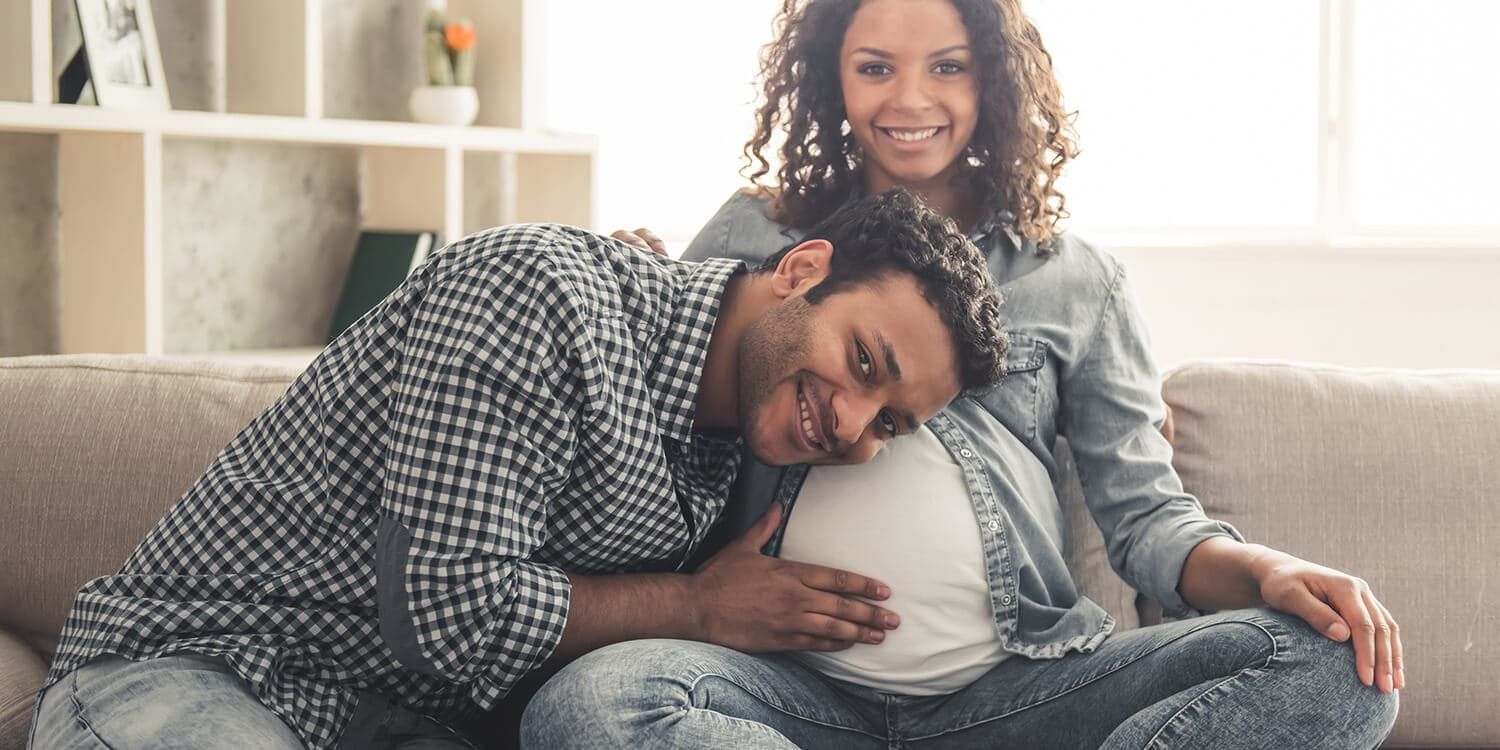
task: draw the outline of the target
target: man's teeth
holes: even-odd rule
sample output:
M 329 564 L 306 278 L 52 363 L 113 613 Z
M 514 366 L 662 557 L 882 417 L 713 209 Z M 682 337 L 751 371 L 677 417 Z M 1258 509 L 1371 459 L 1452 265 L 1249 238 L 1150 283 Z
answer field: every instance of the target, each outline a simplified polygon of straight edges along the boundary
M 913 142 L 927 139 L 936 134 L 940 128 L 935 127 L 918 130 L 900 130 L 886 129 L 885 132 L 895 139 L 905 142 Z
M 804 397 L 799 393 L 798 403 L 804 434 L 807 438 L 809 443 L 816 447 L 820 447 L 814 432 L 809 409 Z

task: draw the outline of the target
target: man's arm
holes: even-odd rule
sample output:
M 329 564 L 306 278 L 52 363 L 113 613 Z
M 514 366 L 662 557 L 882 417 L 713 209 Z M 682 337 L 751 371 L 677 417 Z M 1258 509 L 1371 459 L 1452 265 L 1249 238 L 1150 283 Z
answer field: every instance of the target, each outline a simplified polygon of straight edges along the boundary
M 837 651 L 859 643 L 880 643 L 886 629 L 897 627 L 900 618 L 893 612 L 858 599 L 882 600 L 889 597 L 889 588 L 881 582 L 854 573 L 781 560 L 759 552 L 779 526 L 783 506 L 774 502 L 770 510 L 743 536 L 706 563 L 695 575 L 659 574 L 587 576 L 570 574 L 571 589 L 568 617 L 553 659 L 570 659 L 610 643 L 639 638 L 677 638 L 709 642 L 747 652 L 799 650 Z
M 1378 685 L 1383 692 L 1404 688 L 1403 652 L 1397 623 L 1365 581 L 1261 545 L 1246 544 L 1227 537 L 1212 537 L 1196 545 L 1185 560 L 1179 584 L 1179 593 L 1193 607 L 1206 610 L 1230 609 L 1268 606 L 1300 617 L 1329 638 L 1341 642 L 1352 638 L 1359 678 L 1365 685 Z

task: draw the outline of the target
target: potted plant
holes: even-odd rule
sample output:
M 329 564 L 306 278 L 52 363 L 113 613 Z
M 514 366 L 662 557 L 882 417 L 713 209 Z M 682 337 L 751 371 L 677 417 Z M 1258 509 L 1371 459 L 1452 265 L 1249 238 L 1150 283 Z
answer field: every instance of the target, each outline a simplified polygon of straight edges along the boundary
M 409 105 L 413 118 L 422 123 L 450 125 L 467 125 L 473 123 L 478 111 L 478 98 L 473 82 L 476 33 L 473 23 L 467 20 L 448 22 L 442 9 L 432 9 L 427 16 L 424 31 L 424 55 L 428 84 L 417 88 L 411 94 Z

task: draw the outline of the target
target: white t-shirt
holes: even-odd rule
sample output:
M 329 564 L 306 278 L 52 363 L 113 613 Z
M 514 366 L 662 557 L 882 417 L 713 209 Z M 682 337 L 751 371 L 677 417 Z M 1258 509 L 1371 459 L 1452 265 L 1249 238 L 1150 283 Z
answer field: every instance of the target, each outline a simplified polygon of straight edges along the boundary
M 892 693 L 911 695 L 951 694 L 973 682 L 1006 657 L 997 635 L 978 522 L 960 469 L 932 431 L 925 429 L 890 442 L 873 460 L 861 466 L 817 467 L 810 469 L 788 520 L 781 548 L 781 558 L 840 568 L 879 579 L 890 586 L 892 594 L 882 605 L 900 615 L 902 623 L 879 644 L 858 644 L 841 652 L 798 652 L 807 663 L 830 677 Z

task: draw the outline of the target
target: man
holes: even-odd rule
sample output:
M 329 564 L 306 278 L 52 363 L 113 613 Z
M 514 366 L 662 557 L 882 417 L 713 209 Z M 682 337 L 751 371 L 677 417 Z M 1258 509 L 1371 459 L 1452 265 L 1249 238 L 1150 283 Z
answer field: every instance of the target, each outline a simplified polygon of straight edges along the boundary
M 665 260 L 572 227 L 533 225 L 483 231 L 442 251 L 332 344 L 277 402 L 232 441 L 115 575 L 85 584 L 69 616 L 38 712 L 33 745 L 52 749 L 103 739 L 112 747 L 239 745 L 249 747 L 467 746 L 450 727 L 496 705 L 528 672 L 607 643 L 650 636 L 720 639 L 747 627 L 740 611 L 750 596 L 772 596 L 753 627 L 772 626 L 761 638 L 782 649 L 872 633 L 883 615 L 873 607 L 842 610 L 843 593 L 874 593 L 866 580 L 806 565 L 794 577 L 771 558 L 747 557 L 731 566 L 753 593 L 677 572 L 716 520 L 736 471 L 740 442 L 769 464 L 867 461 L 889 438 L 911 432 L 964 389 L 987 386 L 1001 373 L 1005 340 L 981 257 L 956 229 L 901 192 L 866 199 L 825 223 L 771 266 L 749 274 L 734 260 L 693 264 Z

